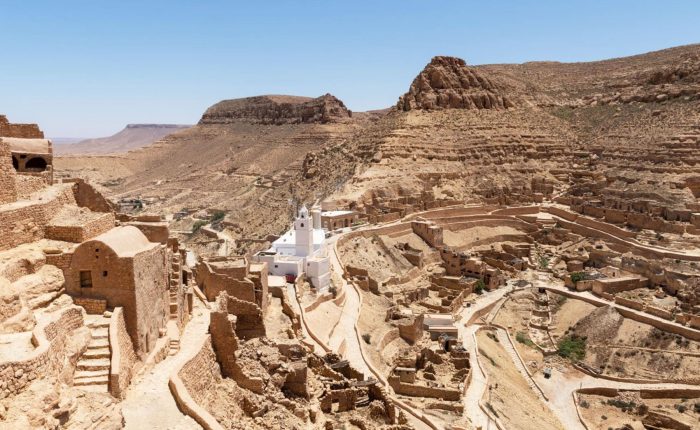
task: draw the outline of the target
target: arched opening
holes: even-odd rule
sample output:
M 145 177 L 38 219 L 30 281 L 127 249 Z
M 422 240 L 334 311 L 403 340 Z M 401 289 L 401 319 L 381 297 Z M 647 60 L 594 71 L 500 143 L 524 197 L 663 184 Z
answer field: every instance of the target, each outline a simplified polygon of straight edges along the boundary
M 25 164 L 25 168 L 28 169 L 35 169 L 41 171 L 47 170 L 46 169 L 47 165 L 46 161 L 43 158 L 37 157 L 28 160 Z
M 12 159 L 12 165 L 15 170 L 19 170 L 19 161 L 13 154 Z

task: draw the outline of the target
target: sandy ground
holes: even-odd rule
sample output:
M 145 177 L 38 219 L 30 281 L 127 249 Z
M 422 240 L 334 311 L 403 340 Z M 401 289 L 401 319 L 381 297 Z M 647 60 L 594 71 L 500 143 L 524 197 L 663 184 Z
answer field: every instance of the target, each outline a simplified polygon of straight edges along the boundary
M 168 386 L 168 381 L 172 372 L 181 366 L 200 344 L 202 337 L 206 335 L 209 325 L 209 312 L 196 300 L 197 305 L 193 311 L 193 316 L 181 336 L 179 352 L 173 356 L 169 356 L 163 361 L 157 364 L 152 370 L 133 381 L 128 390 L 122 405 L 124 420 L 124 430 L 138 430 L 147 428 L 154 430 L 174 430 L 197 429 L 202 428 L 191 418 L 183 414 L 178 408 Z
M 481 244 L 488 243 L 488 239 L 502 235 L 524 235 L 523 232 L 511 227 L 503 226 L 498 227 L 476 227 L 454 231 L 445 229 L 443 232 L 443 242 L 448 246 L 452 248 L 465 248 L 474 244 L 475 242 Z
M 590 428 L 595 429 L 619 428 L 627 424 L 632 425 L 634 429 L 644 429 L 642 422 L 643 416 L 636 414 L 636 409 L 631 412 L 623 412 L 620 408 L 608 403 L 612 398 L 602 396 L 588 395 L 579 395 L 579 405 L 585 404 L 589 407 L 580 407 L 581 412 L 585 421 Z M 680 421 L 688 423 L 692 428 L 700 425 L 699 421 L 700 415 L 693 412 L 693 405 L 700 400 L 696 399 L 654 399 L 641 400 L 637 398 L 633 400 L 636 404 L 643 403 L 647 405 L 651 411 L 657 411 Z M 676 409 L 676 405 L 684 405 L 688 408 L 683 414 Z
M 561 337 L 566 332 L 568 328 L 573 326 L 581 319 L 597 308 L 593 305 L 580 300 L 566 300 L 552 316 L 554 327 L 552 331 L 552 335 L 557 338 Z M 554 300 L 558 297 L 564 297 L 556 294 L 551 294 L 550 297 Z
M 480 362 L 489 376 L 489 388 L 484 395 L 484 401 L 492 406 L 498 416 L 509 429 L 536 430 L 556 429 L 561 430 L 566 429 L 547 407 L 543 404 L 513 363 L 509 355 L 501 344 L 488 337 L 485 331 L 480 331 L 476 334 L 480 353 Z

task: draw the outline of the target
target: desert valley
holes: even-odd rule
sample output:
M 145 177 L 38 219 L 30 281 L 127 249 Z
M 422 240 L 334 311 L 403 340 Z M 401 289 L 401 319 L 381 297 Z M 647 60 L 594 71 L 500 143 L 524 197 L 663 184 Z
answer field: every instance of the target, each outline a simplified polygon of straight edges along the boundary
M 700 45 L 688 45 L 627 57 L 580 63 L 536 62 L 471 66 L 459 57 L 435 56 L 388 109 L 354 113 L 336 96 L 265 95 L 224 100 L 207 108 L 196 125 L 130 125 L 113 137 L 59 145 L 46 138 L 40 124 L 18 124 L 0 115 L 0 429 L 435 429 L 687 430 L 700 428 Z

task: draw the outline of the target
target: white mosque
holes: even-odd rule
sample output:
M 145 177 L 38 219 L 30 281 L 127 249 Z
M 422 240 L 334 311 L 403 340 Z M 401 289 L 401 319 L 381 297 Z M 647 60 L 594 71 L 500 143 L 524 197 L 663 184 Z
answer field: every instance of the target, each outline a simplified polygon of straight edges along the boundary
M 307 209 L 304 205 L 300 210 L 292 228 L 272 243 L 271 249 L 259 252 L 255 256 L 257 261 L 268 263 L 268 270 L 270 275 L 286 276 L 290 275 L 295 276 L 305 273 L 313 286 L 320 291 L 327 289 L 330 284 L 330 265 L 325 238 L 325 233 L 321 226 L 321 211 L 313 208 L 310 215 Z

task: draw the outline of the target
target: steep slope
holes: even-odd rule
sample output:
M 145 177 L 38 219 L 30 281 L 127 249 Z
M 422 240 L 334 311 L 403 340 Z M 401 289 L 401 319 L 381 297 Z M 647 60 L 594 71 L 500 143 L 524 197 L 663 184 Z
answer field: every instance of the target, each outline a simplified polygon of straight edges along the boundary
M 224 101 L 209 108 L 197 126 L 166 138 L 153 145 L 118 157 L 58 159 L 57 167 L 67 175 L 91 176 L 111 186 L 113 198 L 138 197 L 147 199 L 149 210 L 172 212 L 182 209 L 226 209 L 230 234 L 239 239 L 258 238 L 284 230 L 295 202 L 330 199 L 373 215 L 465 202 L 516 204 L 550 199 L 588 214 L 616 216 L 634 227 L 680 232 L 674 223 L 689 223 L 691 213 L 700 211 L 700 92 L 698 79 L 700 44 L 629 57 L 589 63 L 538 62 L 515 65 L 468 66 L 461 58 L 435 57 L 419 74 L 394 108 L 382 112 L 352 113 L 335 97 L 327 95 L 315 99 L 286 96 L 264 96 Z
M 129 124 L 122 130 L 112 136 L 100 138 L 82 140 L 76 143 L 61 144 L 61 142 L 55 142 L 55 155 L 98 154 L 123 153 L 146 146 L 170 134 L 180 131 L 190 126 L 184 125 L 158 124 Z
M 314 99 L 291 96 L 264 96 L 222 101 L 207 110 L 197 126 L 166 137 L 152 145 L 122 155 L 105 157 L 62 157 L 56 162 L 61 175 L 89 177 L 109 187 L 113 198 L 139 198 L 146 201 L 148 210 L 170 213 L 182 210 L 218 209 L 229 213 L 231 235 L 235 238 L 256 238 L 271 233 L 279 233 L 284 229 L 296 202 L 320 197 L 315 189 L 302 187 L 299 178 L 304 158 L 308 152 L 331 147 L 362 129 L 379 114 L 351 114 L 339 100 L 329 94 Z

